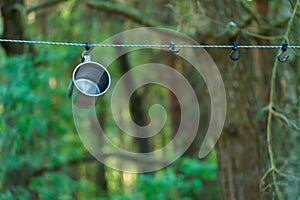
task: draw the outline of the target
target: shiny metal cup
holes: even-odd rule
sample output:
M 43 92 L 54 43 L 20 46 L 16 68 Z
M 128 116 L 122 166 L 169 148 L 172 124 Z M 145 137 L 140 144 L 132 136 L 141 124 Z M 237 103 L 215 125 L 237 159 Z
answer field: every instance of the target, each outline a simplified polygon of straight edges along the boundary
M 74 69 L 73 74 L 72 80 L 69 87 L 68 92 L 69 97 L 73 96 L 72 97 L 73 103 L 77 106 L 81 108 L 89 108 L 94 106 L 97 97 L 105 93 L 110 87 L 111 81 L 110 75 L 106 68 L 98 63 L 92 62 L 90 56 L 84 56 L 84 62 L 80 64 Z M 77 90 L 74 90 L 74 85 Z

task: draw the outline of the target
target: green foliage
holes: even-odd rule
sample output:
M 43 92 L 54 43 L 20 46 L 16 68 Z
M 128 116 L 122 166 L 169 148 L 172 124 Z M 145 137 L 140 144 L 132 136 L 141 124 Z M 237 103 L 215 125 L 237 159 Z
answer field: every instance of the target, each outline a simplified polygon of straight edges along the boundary
M 176 192 L 177 188 L 181 186 L 183 181 L 181 176 L 176 176 L 175 172 L 173 170 L 169 169 L 170 170 L 166 170 L 162 173 L 158 173 L 154 175 L 139 175 L 137 185 L 135 191 L 135 197 L 143 199 L 165 199 L 169 197 L 170 198 L 176 199 Z
M 30 187 L 32 188 L 36 191 L 41 199 L 49 200 L 56 199 L 60 199 L 67 200 L 72 199 L 71 194 L 75 192 L 77 189 L 77 183 L 72 180 L 69 176 L 64 173 L 52 173 L 50 174 L 46 174 L 45 176 L 36 178 L 31 180 Z
M 164 199 L 180 199 L 191 200 L 200 197 L 201 193 L 205 187 L 204 182 L 215 181 L 217 176 L 217 167 L 215 163 L 208 161 L 200 161 L 196 159 L 183 158 L 175 164 L 159 171 L 153 174 L 138 175 L 133 188 L 129 190 L 127 195 L 115 195 L 107 199 L 111 200 L 128 199 L 132 200 L 135 199 L 149 200 Z
M 217 167 L 215 163 L 203 162 L 200 163 L 198 160 L 194 159 L 182 159 L 182 162 L 179 168 L 180 168 L 180 170 L 184 172 L 185 175 L 191 176 L 194 174 L 198 174 L 202 179 L 209 180 L 213 180 L 217 178 Z
M 0 69 L 0 73 L 2 77 L 0 81 L 0 147 L 2 150 L 0 156 L 1 161 L 0 174 L 1 179 L 0 183 L 1 199 L 31 199 L 37 195 L 43 199 L 55 199 L 59 196 L 62 199 L 70 199 L 63 196 L 69 196 L 74 190 L 76 182 L 71 179 L 69 175 L 63 172 L 46 174 L 40 177 L 34 178 L 33 174 L 41 168 L 48 166 L 54 166 L 70 159 L 78 157 L 85 151 L 76 135 L 74 135 L 72 119 L 70 108 L 70 102 L 66 96 L 66 91 L 67 83 L 62 82 L 63 78 L 61 71 L 66 71 L 68 67 L 68 63 L 61 64 L 61 60 L 66 57 L 70 60 L 74 55 L 74 51 L 58 51 L 49 53 L 46 51 L 40 51 L 34 59 L 29 55 L 10 57 L 2 57 Z M 55 64 L 60 67 L 60 70 L 53 69 L 47 64 L 49 60 L 54 61 L 50 64 Z M 37 65 L 34 63 L 41 63 Z

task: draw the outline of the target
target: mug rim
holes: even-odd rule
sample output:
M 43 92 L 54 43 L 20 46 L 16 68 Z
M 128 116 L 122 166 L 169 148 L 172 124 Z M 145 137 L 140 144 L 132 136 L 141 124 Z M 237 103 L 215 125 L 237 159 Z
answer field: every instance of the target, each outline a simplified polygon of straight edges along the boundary
M 79 91 L 83 94 L 90 97 L 95 97 L 100 96 L 107 92 L 107 91 L 110 87 L 111 81 L 111 77 L 109 71 L 102 65 L 96 62 L 92 61 L 87 61 L 83 62 L 77 65 L 73 71 L 72 78 L 72 80 L 74 84 L 78 91 Z M 98 94 L 93 95 L 85 93 L 86 92 L 81 91 L 76 83 L 75 79 L 75 75 L 79 68 L 83 66 L 84 65 L 86 64 L 94 64 L 104 69 L 105 73 L 106 72 L 108 76 L 108 84 L 105 90 L 104 91 L 100 91 L 100 93 Z

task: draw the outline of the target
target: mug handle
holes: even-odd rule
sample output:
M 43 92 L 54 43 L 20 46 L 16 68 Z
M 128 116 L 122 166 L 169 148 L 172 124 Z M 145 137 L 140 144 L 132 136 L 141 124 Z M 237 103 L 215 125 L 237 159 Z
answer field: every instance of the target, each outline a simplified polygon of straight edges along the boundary
M 71 82 L 70 82 L 67 90 L 68 96 L 68 98 L 71 98 L 73 91 L 73 84 L 74 86 L 72 79 Z

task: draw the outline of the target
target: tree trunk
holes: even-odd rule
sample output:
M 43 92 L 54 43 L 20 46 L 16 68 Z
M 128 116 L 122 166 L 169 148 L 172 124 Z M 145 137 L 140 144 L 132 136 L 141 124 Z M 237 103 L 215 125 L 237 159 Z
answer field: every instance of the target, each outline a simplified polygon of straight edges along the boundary
M 215 59 L 219 68 L 222 69 L 222 73 L 226 88 L 227 100 L 227 120 L 220 139 L 219 140 L 217 146 L 217 154 L 219 171 L 224 199 L 233 200 L 260 199 L 261 195 L 259 189 L 260 180 L 264 172 L 264 158 L 261 147 L 263 146 L 262 140 L 264 133 L 261 129 L 265 124 L 257 118 L 258 114 L 252 101 L 251 86 L 247 80 L 247 75 L 250 70 L 245 70 L 249 65 L 244 65 L 240 60 L 237 64 L 228 59 L 228 55 L 222 54 L 222 59 L 220 59 L 220 54 L 218 54 L 219 59 Z
M 2 38 L 15 39 L 24 39 L 25 33 L 25 25 L 26 15 L 24 5 L 24 1 L 22 0 L 7 0 L 9 1 L 4 1 L 2 5 L 1 10 L 3 21 L 3 31 Z M 7 55 L 15 55 L 22 54 L 24 51 L 24 44 L 20 43 L 1 43 Z
M 168 100 L 170 117 L 171 121 L 171 126 L 172 136 L 174 137 L 176 134 L 179 127 L 180 122 L 180 118 L 181 114 L 180 107 L 179 103 L 175 95 L 170 91 L 169 90 Z M 173 55 L 171 54 L 167 59 L 167 65 L 175 69 L 176 59 L 175 55 Z M 174 82 L 172 82 L 173 85 L 177 84 Z
M 106 166 L 102 163 L 98 161 L 97 164 L 96 181 L 95 181 L 97 185 L 96 194 L 97 195 L 102 197 L 106 197 L 108 194 L 108 183 L 106 177 Z M 98 122 L 99 123 L 100 123 L 103 130 L 106 130 L 106 123 L 107 113 L 105 107 L 107 106 L 103 106 L 99 109 Z M 101 105 L 103 105 L 107 104 L 106 99 L 104 99 L 100 98 L 98 103 Z M 102 137 L 101 137 L 99 142 L 102 149 L 103 144 L 102 143 L 103 139 L 102 138 L 103 136 L 104 135 L 100 134 Z
M 130 102 L 130 111 L 132 119 L 136 124 L 140 126 L 144 126 L 147 125 L 147 117 L 146 112 L 144 108 L 143 101 L 143 93 L 141 93 L 135 92 L 133 96 L 131 97 Z M 148 139 L 146 138 L 135 138 L 135 141 L 138 147 L 138 149 L 137 149 L 139 153 L 145 153 L 150 152 L 150 148 Z M 119 59 L 120 63 L 120 70 L 123 74 L 130 70 L 128 58 L 126 54 L 122 55 Z M 134 82 L 133 78 L 131 78 L 128 83 L 125 84 L 130 88 L 132 88 L 135 83 Z

